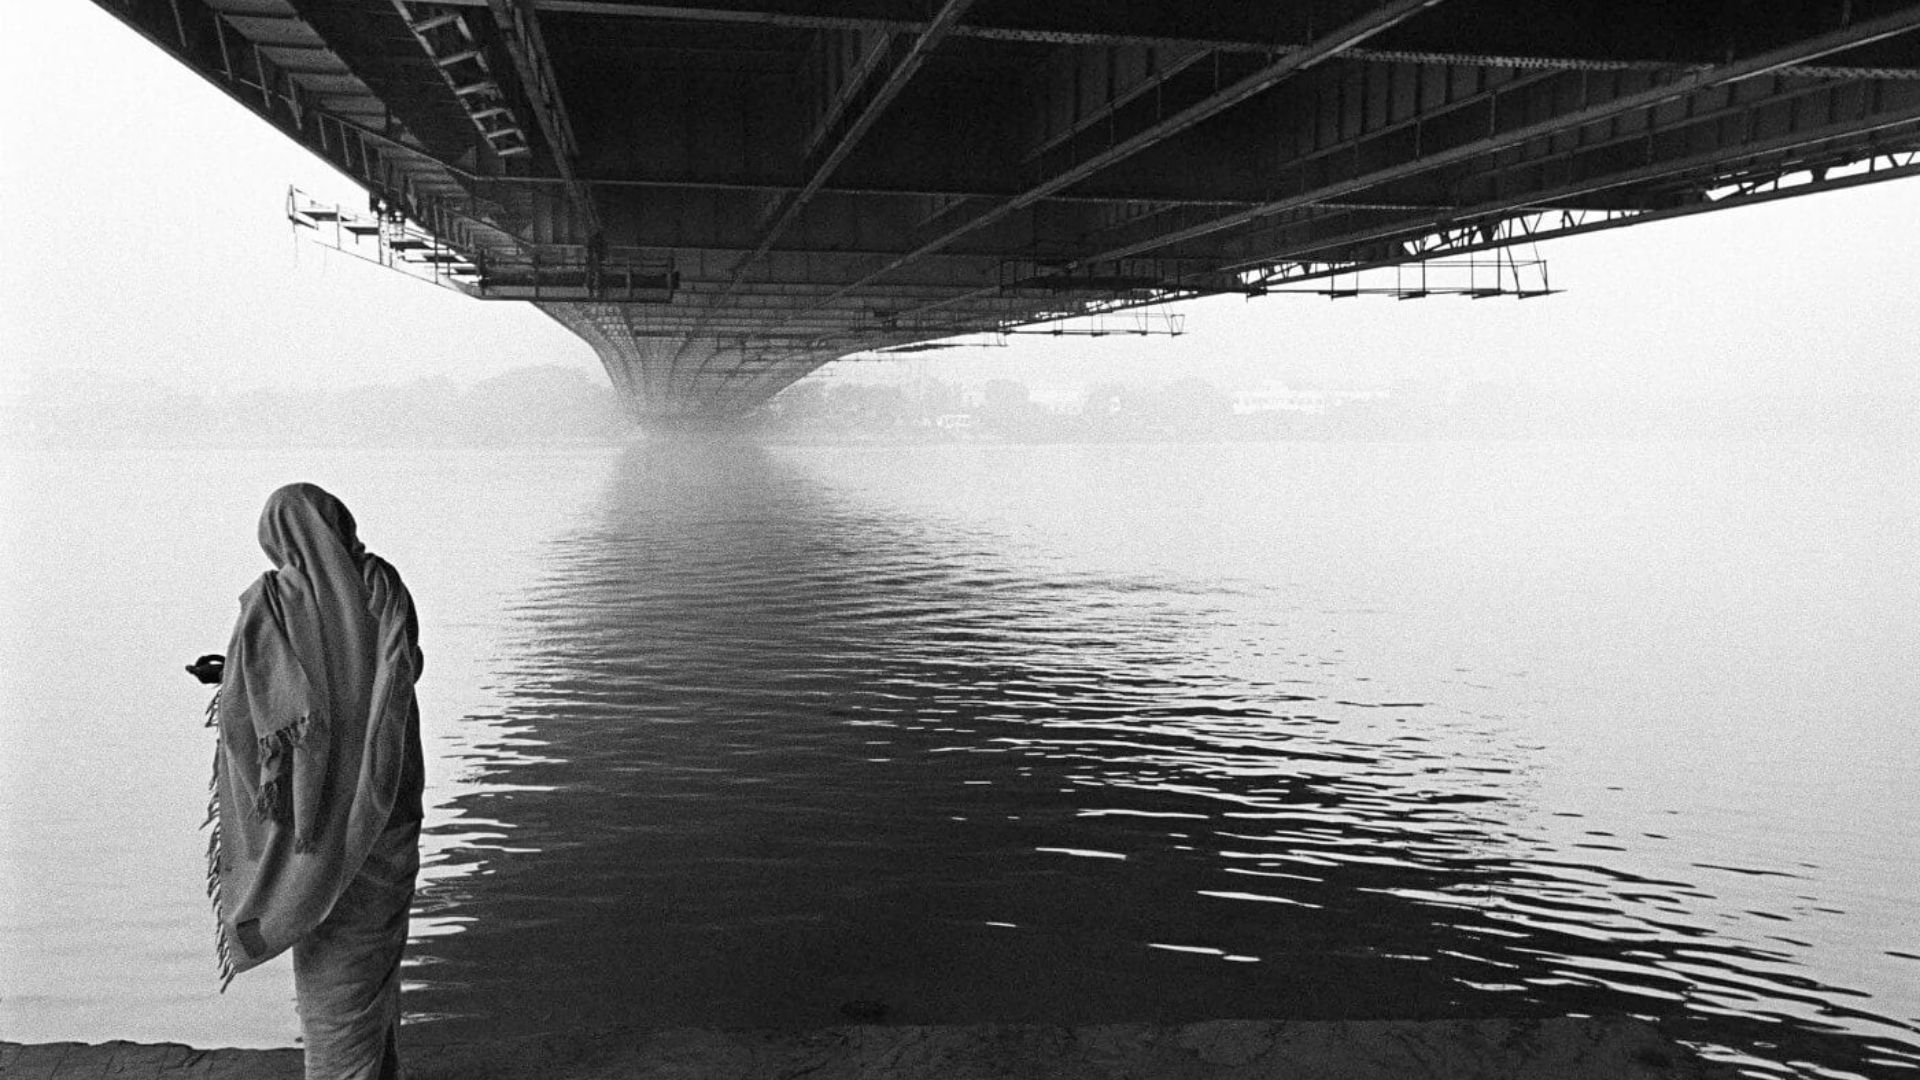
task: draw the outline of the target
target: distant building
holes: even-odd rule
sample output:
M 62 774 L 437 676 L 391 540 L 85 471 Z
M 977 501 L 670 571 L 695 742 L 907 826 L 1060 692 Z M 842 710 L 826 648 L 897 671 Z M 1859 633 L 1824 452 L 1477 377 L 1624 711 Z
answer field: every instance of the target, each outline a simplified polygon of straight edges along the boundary
M 1055 384 L 1043 384 L 1029 388 L 1029 400 L 1045 414 L 1058 417 L 1071 417 L 1083 415 L 1085 409 L 1085 391 L 1081 387 Z
M 1268 382 L 1257 388 L 1235 391 L 1232 410 L 1235 415 L 1254 415 L 1272 413 L 1321 414 L 1336 406 L 1361 402 L 1385 400 L 1388 396 L 1388 391 L 1375 389 L 1351 390 L 1292 389 L 1280 382 Z

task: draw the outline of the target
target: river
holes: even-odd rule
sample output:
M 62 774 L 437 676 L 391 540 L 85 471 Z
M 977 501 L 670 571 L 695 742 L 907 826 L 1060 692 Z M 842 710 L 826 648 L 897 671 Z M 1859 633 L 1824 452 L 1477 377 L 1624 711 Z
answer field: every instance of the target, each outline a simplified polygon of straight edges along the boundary
M 1910 831 L 1919 816 L 1920 470 L 1912 457 L 1856 445 L 1707 442 L 1292 443 L 1208 445 L 806 447 L 647 445 L 496 452 L 478 449 L 26 452 L 8 459 L 4 708 L 0 723 L 0 1036 L 25 1040 L 133 1038 L 210 1045 L 289 1046 L 296 1031 L 284 961 L 215 991 L 200 845 L 211 737 L 200 725 L 206 694 L 179 666 L 223 645 L 238 593 L 263 566 L 252 524 L 266 492 L 294 478 L 328 485 L 356 511 L 367 545 L 400 567 L 422 607 L 430 808 L 407 991 L 409 1038 L 420 1042 L 585 1025 L 828 1025 L 876 1011 L 901 1023 L 1636 1013 L 1756 1076 L 1920 1076 L 1920 871 Z

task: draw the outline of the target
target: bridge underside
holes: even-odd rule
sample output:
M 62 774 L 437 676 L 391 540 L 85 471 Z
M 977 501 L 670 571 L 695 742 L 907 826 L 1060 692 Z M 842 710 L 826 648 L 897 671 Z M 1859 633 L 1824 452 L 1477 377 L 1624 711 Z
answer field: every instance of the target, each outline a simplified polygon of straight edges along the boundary
M 1254 294 L 1356 267 L 1390 265 L 1920 172 L 1920 4 L 1887 0 L 1678 4 L 1657 0 L 1318 0 L 1292 4 L 998 0 L 681 0 L 671 6 L 614 0 L 98 0 L 105 7 L 369 188 L 379 220 L 348 229 L 380 259 L 482 298 L 529 300 L 592 343 L 639 418 L 737 416 L 839 355 L 1224 292 Z

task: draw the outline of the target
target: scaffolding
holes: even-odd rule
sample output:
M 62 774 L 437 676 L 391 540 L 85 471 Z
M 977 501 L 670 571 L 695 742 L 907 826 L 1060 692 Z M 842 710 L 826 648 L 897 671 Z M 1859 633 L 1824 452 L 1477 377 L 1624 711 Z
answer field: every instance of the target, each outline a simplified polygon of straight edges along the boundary
M 1521 259 L 1512 248 L 1498 248 L 1483 255 L 1430 259 L 1418 262 L 1366 268 L 1346 268 L 1329 263 L 1317 273 L 1311 263 L 1302 267 L 1301 278 L 1316 278 L 1323 283 L 1312 287 L 1290 287 L 1285 285 L 1255 284 L 1252 295 L 1303 293 L 1342 299 L 1371 295 L 1389 296 L 1400 301 L 1447 295 L 1481 299 L 1508 296 L 1523 300 L 1563 292 L 1551 287 L 1546 260 L 1536 255 Z
M 444 241 L 440 235 L 376 199 L 364 213 L 314 199 L 295 187 L 288 187 L 285 213 L 297 233 L 321 246 L 478 299 L 549 301 L 593 301 L 664 305 L 672 300 L 681 278 L 671 257 L 636 251 L 609 252 L 586 245 L 528 245 L 487 254 L 463 252 Z
M 376 199 L 365 213 L 349 211 L 338 205 L 323 203 L 290 185 L 286 199 L 286 214 L 297 235 L 309 229 L 308 239 L 337 252 L 406 274 L 429 283 L 464 292 L 481 277 L 478 263 L 444 243 L 437 235 Z

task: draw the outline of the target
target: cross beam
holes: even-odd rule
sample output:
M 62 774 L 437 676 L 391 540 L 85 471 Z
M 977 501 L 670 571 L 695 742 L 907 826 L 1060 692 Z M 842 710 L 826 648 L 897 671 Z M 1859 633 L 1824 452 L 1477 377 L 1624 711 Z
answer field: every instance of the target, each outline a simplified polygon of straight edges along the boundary
M 843 287 L 832 299 L 851 292 L 926 255 L 941 250 L 959 238 L 1002 219 L 1204 121 L 1268 89 L 1296 73 L 1335 56 L 1358 43 L 1442 2 L 1439 0 L 1393 0 L 1303 47 L 1293 50 L 1228 87 L 1140 131 L 1058 173 L 1047 180 L 953 228 Z
M 603 232 L 590 189 L 577 175 L 578 147 L 574 132 L 559 90 L 541 33 L 533 0 L 487 0 L 550 149 L 571 203 L 586 223 L 589 237 L 597 237 Z
M 1488 136 L 1339 181 L 1306 188 L 1294 195 L 1239 209 L 1194 225 L 1160 233 L 1065 262 L 1063 271 L 1140 255 L 1277 215 L 1354 197 L 1394 181 L 1432 171 L 1638 110 L 1649 109 L 1709 89 L 1777 72 L 1787 67 L 1920 29 L 1920 4 L 1883 17 L 1865 21 L 1792 45 L 1676 78 L 1644 90 Z M 1565 189 L 1560 198 L 1630 183 L 1645 177 L 1635 172 Z M 909 314 L 924 313 L 992 292 L 986 287 L 913 309 Z M 1527 200 L 1538 204 L 1545 196 L 1533 192 Z M 1887 121 L 1894 124 L 1909 122 L 1903 114 Z
M 957 26 L 975 0 L 948 0 L 916 39 L 876 93 L 835 142 L 834 147 L 823 156 L 804 185 L 785 199 L 783 207 L 764 231 L 756 246 L 737 264 L 724 291 L 712 310 L 717 310 L 732 297 L 753 267 L 761 260 L 895 100 L 945 37 Z M 691 331 L 687 340 L 710 320 L 711 314 Z
M 1348 181 L 1221 215 L 1204 223 L 1105 251 L 1079 261 L 1090 262 L 1122 258 L 1208 235 L 1316 202 L 1347 197 L 1394 180 L 1462 163 L 1479 156 L 1635 111 L 1674 101 L 1701 90 L 1754 78 L 1794 65 L 1920 29 L 1920 4 L 1876 19 L 1867 20 L 1800 43 L 1677 78 L 1645 90 L 1426 155 L 1394 167 L 1373 172 Z

